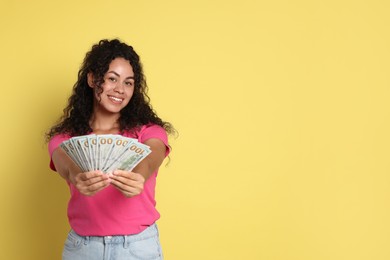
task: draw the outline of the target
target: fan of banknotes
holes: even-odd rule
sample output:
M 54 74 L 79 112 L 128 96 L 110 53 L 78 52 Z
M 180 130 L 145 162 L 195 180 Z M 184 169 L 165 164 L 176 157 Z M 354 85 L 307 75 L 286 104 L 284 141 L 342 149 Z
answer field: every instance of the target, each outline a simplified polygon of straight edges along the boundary
M 141 143 L 136 139 L 124 137 L 120 135 L 86 135 L 84 136 L 80 136 L 74 137 L 61 143 L 60 146 L 77 165 L 84 171 L 100 170 L 105 173 L 110 173 L 116 169 L 125 170 L 131 170 L 151 152 L 150 147 Z

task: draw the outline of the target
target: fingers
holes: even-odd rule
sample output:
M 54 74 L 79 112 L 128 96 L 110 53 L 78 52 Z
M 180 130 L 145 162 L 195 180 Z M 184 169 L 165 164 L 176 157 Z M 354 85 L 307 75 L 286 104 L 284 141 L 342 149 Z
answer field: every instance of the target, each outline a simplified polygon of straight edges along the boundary
M 145 178 L 141 174 L 137 173 L 119 170 L 115 170 L 112 174 L 105 174 L 100 171 L 93 171 L 81 173 L 77 174 L 75 178 L 74 184 L 81 194 L 88 196 L 92 196 L 103 189 L 112 184 L 123 194 L 127 197 L 132 197 L 138 195 L 142 192 L 144 188 Z
M 81 174 L 80 176 L 80 180 L 84 182 L 85 182 L 86 185 L 92 185 L 97 182 L 105 180 L 109 180 L 109 177 L 105 174 L 100 171 L 92 171 L 90 172 L 86 172 Z
M 110 184 L 110 180 L 108 176 L 100 171 L 90 171 L 92 172 L 87 172 L 78 174 L 75 179 L 75 184 L 76 188 L 81 192 L 79 193 L 89 196 L 91 196 L 95 194 L 106 187 Z
M 145 179 L 141 174 L 136 173 L 117 170 L 110 174 L 111 183 L 127 197 L 131 197 L 135 196 L 139 194 L 143 191 Z
M 133 172 L 120 170 L 115 170 L 110 176 L 110 178 L 120 179 L 124 181 L 133 181 L 137 182 L 139 181 L 143 181 L 145 180 L 143 176 L 141 174 Z

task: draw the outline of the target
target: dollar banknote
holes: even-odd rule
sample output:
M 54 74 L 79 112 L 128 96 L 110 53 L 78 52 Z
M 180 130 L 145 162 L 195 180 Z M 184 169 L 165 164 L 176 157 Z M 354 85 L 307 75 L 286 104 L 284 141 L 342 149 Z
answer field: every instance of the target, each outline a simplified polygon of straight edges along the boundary
M 61 143 L 60 146 L 67 154 L 80 168 L 83 171 L 101 170 L 105 173 L 110 173 L 117 169 L 129 171 L 133 170 L 143 159 L 149 155 L 151 151 L 149 146 L 141 143 L 136 139 L 126 137 L 119 135 L 108 135 L 88 135 L 73 137 Z

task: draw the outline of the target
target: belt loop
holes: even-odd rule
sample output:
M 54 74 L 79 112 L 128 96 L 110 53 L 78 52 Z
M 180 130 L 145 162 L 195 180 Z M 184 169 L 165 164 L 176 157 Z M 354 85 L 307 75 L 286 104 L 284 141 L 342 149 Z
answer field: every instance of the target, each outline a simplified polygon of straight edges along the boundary
M 85 236 L 84 239 L 84 244 L 87 245 L 88 245 L 90 238 L 89 236 Z
M 124 246 L 123 244 L 125 250 L 126 249 L 129 247 L 128 237 L 126 234 L 124 237 Z

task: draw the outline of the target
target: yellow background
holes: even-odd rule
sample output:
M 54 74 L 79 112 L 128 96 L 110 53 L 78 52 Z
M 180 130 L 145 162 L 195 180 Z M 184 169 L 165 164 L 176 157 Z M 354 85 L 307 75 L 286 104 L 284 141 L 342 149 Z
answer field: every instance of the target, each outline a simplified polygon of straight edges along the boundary
M 63 180 L 48 168 L 49 161 L 43 135 L 61 114 L 85 53 L 100 39 L 117 37 L 133 45 L 140 55 L 144 64 L 153 106 L 164 119 L 173 123 L 179 132 L 179 138 L 171 140 L 173 150 L 170 163 L 162 168 L 158 179 L 158 208 L 162 215 L 159 225 L 166 260 L 219 259 L 311 260 L 390 260 L 390 176 L 389 100 L 390 66 L 390 3 L 384 0 L 336 1 L 283 0 L 269 1 L 242 0 L 236 1 L 217 0 L 177 1 L 75 1 L 0 1 L 1 147 L 1 210 L 0 259 L 60 259 L 64 239 L 69 228 L 66 216 L 68 189 Z

